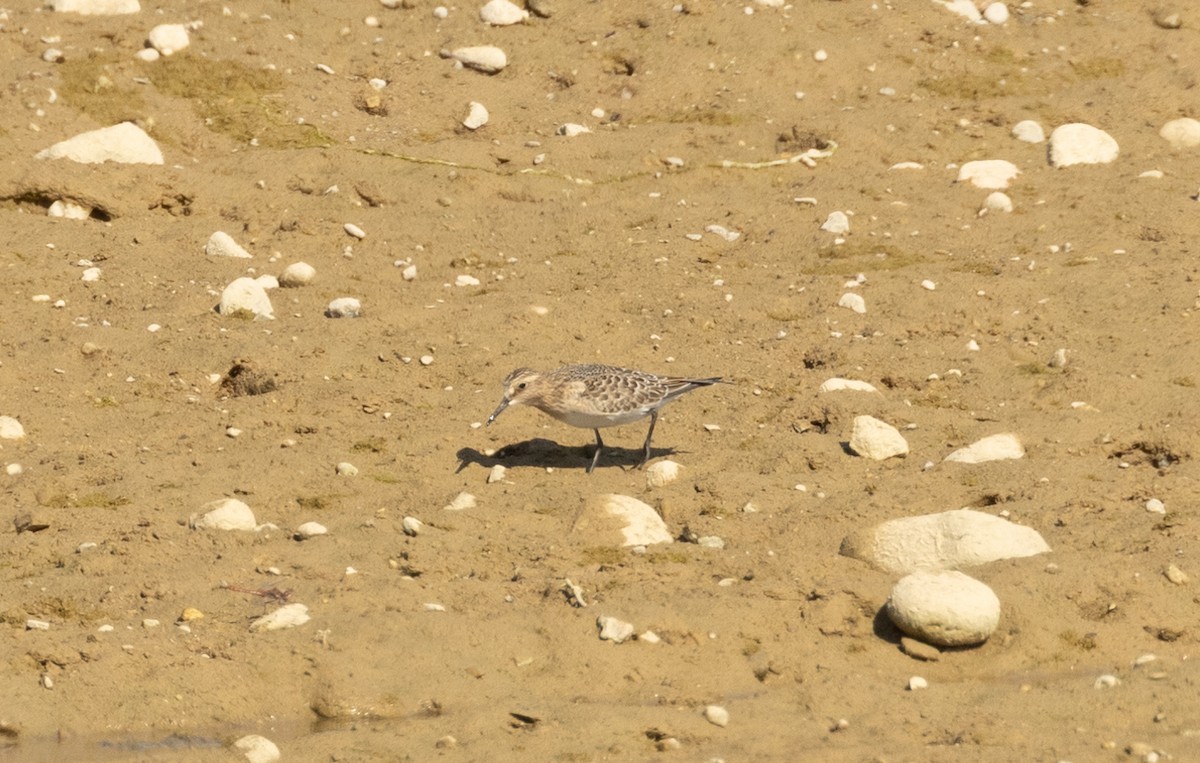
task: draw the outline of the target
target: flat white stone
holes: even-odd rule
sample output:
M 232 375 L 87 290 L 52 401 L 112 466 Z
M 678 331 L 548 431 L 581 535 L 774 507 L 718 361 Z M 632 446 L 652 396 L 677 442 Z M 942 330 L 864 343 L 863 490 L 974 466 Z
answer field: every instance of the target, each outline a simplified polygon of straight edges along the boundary
M 156 143 L 139 127 L 132 123 L 124 122 L 119 124 L 79 134 L 67 140 L 55 144 L 35 155 L 36 159 L 55 159 L 66 158 L 83 164 L 103 163 L 109 161 L 123 163 L 164 164 L 163 155 Z
M 492 484 L 505 481 L 507 478 L 507 468 L 500 464 L 495 464 L 491 469 L 486 479 L 487 484 Z
M 136 13 L 140 11 L 140 5 L 138 0 L 53 0 L 51 7 L 56 12 L 71 12 L 83 15 L 119 15 Z
M 462 510 L 471 509 L 476 507 L 476 499 L 472 494 L 465 492 L 460 492 L 450 503 L 444 507 L 444 510 L 451 510 L 455 511 Z
M 250 631 L 272 631 L 296 627 L 307 623 L 310 619 L 307 606 L 299 603 L 292 603 L 283 606 L 255 620 L 250 626 Z
M 925 169 L 923 165 L 919 163 L 910 161 L 906 161 L 897 163 L 889 167 L 889 170 L 920 170 Z
M 238 739 L 233 744 L 234 749 L 241 753 L 249 763 L 275 763 L 281 759 L 281 753 L 278 747 L 270 740 L 260 735 L 252 734 Z
M 222 231 L 216 231 L 210 237 L 205 246 L 205 254 L 211 256 L 219 256 L 248 259 L 253 257 L 228 234 Z
M 611 641 L 616 644 L 620 644 L 630 638 L 633 634 L 635 629 L 632 624 L 618 619 L 614 617 L 601 615 L 597 619 L 597 626 L 599 629 L 599 639 Z
M 1045 141 L 1045 133 L 1043 128 L 1038 122 L 1031 120 L 1022 120 L 1015 125 L 1012 130 L 1012 135 L 1019 140 L 1030 143 L 1040 143 Z
M 840 551 L 842 555 L 858 559 L 892 574 L 904 574 L 925 569 L 959 569 L 1011 558 L 1023 558 L 1047 552 L 1051 549 L 1037 531 L 996 516 L 967 509 L 889 520 L 874 527 L 854 532 L 843 540 Z
M 655 462 L 646 468 L 646 481 L 647 487 L 652 488 L 662 487 L 677 480 L 682 470 L 682 465 L 668 459 Z
M 328 534 L 328 529 L 323 525 L 314 521 L 310 521 L 302 524 L 296 529 L 296 534 L 303 539 L 308 539 L 322 535 Z
M 838 306 L 849 309 L 860 314 L 865 314 L 867 310 L 865 300 L 861 295 L 853 292 L 847 292 L 838 300 Z
M 333 300 L 328 304 L 325 315 L 331 318 L 356 318 L 361 316 L 362 312 L 362 307 L 361 303 L 358 299 L 351 297 L 341 297 Z
M 505 26 L 525 22 L 529 17 L 529 12 L 521 8 L 508 0 L 491 0 L 480 9 L 480 19 L 486 23 L 495 26 Z
M 983 18 L 979 10 L 976 6 L 973 0 L 934 0 L 948 10 L 974 23 L 983 23 Z
M 589 540 L 599 544 L 623 546 L 643 546 L 661 543 L 672 543 L 673 539 L 664 521 L 652 507 L 632 497 L 615 494 L 603 494 L 590 499 L 574 523 L 573 532 L 589 536 Z
M 278 278 L 280 286 L 287 288 L 294 288 L 306 285 L 312 282 L 316 274 L 316 270 L 310 265 L 304 262 L 296 262 L 287 266 Z
M 974 464 L 997 460 L 1020 459 L 1026 454 L 1019 439 L 1015 434 L 1005 433 L 989 436 L 981 439 L 967 447 L 955 451 L 945 457 L 944 461 L 970 464 Z
M 464 119 L 462 123 L 466 128 L 474 131 L 487 124 L 489 117 L 489 112 L 483 104 L 473 101 L 468 105 L 468 114 Z
M 1119 149 L 1117 142 L 1107 133 L 1090 125 L 1079 123 L 1072 123 L 1057 127 L 1052 131 L 1049 141 L 1049 159 L 1052 166 L 1064 167 L 1082 164 L 1095 164 L 1110 163 L 1118 157 Z
M 857 380 L 836 377 L 827 380 L 821 384 L 818 390 L 819 393 L 825 393 L 837 391 L 855 391 L 876 393 L 879 391 L 874 386 L 866 382 Z
M 992 590 L 983 583 L 957 571 L 922 571 L 905 576 L 894 586 L 885 608 L 888 617 L 902 632 L 926 643 L 942 646 L 968 646 L 984 643 L 995 630 L 999 622 L 1001 611 L 1000 601 Z
M 13 417 L 5 415 L 0 415 L 0 439 L 11 440 L 15 440 L 24 438 L 26 433 L 19 420 Z
M 1174 149 L 1194 148 L 1200 145 L 1200 121 L 1190 118 L 1177 118 L 1164 124 L 1159 133 L 1162 138 L 1168 141 Z
M 556 134 L 567 137 L 575 137 L 584 134 L 591 133 L 590 129 L 584 125 L 576 123 L 565 123 L 557 127 Z
M 909 445 L 896 428 L 872 416 L 863 415 L 855 417 L 849 441 L 849 447 L 857 455 L 879 461 L 896 456 L 904 455 L 909 452 Z
M 274 318 L 273 309 L 268 294 L 261 284 L 253 278 L 241 277 L 228 284 L 222 292 L 218 308 L 218 312 L 223 315 L 231 315 L 239 312 L 246 311 L 253 314 L 256 319 L 270 320 Z
M 202 507 L 208 510 L 200 517 L 193 516 L 190 524 L 195 529 L 229 530 L 252 531 L 257 529 L 256 519 L 250 507 L 242 501 L 230 497 L 211 502 Z
M 961 166 L 957 178 L 957 182 L 969 182 L 975 187 L 985 189 L 1005 189 L 1020 172 L 1014 164 L 1006 160 L 978 160 L 967 162 Z
M 464 67 L 490 74 L 495 74 L 507 67 L 507 57 L 503 50 L 495 46 L 486 45 L 463 47 L 451 51 L 450 57 L 457 61 Z
M 147 40 L 151 46 L 163 56 L 169 56 L 187 47 L 190 43 L 189 34 L 186 26 L 182 24 L 160 24 L 152 29 L 148 35 Z
M 843 211 L 833 211 L 827 217 L 820 227 L 821 230 L 836 234 L 844 233 L 850 231 L 850 222 L 848 217 Z

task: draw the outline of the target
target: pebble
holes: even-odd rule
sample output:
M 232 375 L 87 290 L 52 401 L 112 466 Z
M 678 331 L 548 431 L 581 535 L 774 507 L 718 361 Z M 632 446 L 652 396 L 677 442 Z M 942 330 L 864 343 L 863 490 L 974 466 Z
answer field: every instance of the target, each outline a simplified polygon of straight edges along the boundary
M 5 415 L 0 415 L 0 439 L 11 440 L 15 440 L 24 438 L 26 433 L 22 425 L 19 420 L 13 417 Z
M 206 616 L 201 611 L 193 607 L 188 607 L 183 610 L 178 619 L 181 622 L 191 622 L 202 619 Z
M 182 24 L 160 24 L 152 29 L 148 34 L 147 41 L 154 49 L 163 56 L 169 56 L 187 47 L 190 43 L 189 34 L 186 26 Z
M 1164 139 L 1175 149 L 1185 149 L 1200 146 L 1200 121 L 1190 118 L 1179 118 L 1166 122 L 1160 130 L 1159 135 Z
M 680 464 L 668 459 L 655 462 L 645 469 L 647 488 L 655 488 L 662 487 L 675 481 L 679 478 L 682 468 Z
M 255 531 L 258 527 L 254 514 L 248 505 L 239 500 L 231 498 L 225 498 L 211 502 L 203 507 L 208 510 L 198 518 L 194 515 L 191 519 L 190 524 L 192 528 L 199 529 Z
M 142 622 L 142 627 L 145 629 L 149 629 L 159 627 L 161 623 L 159 620 L 152 618 L 145 618 Z
M 489 112 L 483 104 L 471 100 L 468 106 L 468 115 L 463 119 L 462 124 L 468 129 L 474 131 L 487 124 L 489 117 Z
M 244 756 L 249 763 L 275 763 L 281 759 L 281 753 L 278 747 L 268 739 L 260 735 L 252 734 L 240 738 L 233 743 L 233 748 Z
M 1049 157 L 1051 165 L 1059 168 L 1081 164 L 1093 164 L 1110 163 L 1118 157 L 1119 149 L 1117 142 L 1107 133 L 1093 126 L 1081 123 L 1070 123 L 1055 128 L 1050 135 L 1049 144 Z
M 741 233 L 737 231 L 732 231 L 720 225 L 714 224 L 710 224 L 705 227 L 705 231 L 718 236 L 731 243 L 740 237 Z
M 491 469 L 488 474 L 486 481 L 489 484 L 504 481 L 507 476 L 507 468 L 500 464 L 496 464 Z
M 340 476 L 351 477 L 357 476 L 360 470 L 353 464 L 349 462 L 339 462 L 335 467 L 335 473 Z
M 324 315 L 330 318 L 357 318 L 361 316 L 362 312 L 361 302 L 357 299 L 352 297 L 343 297 L 332 300 L 328 305 Z
M 1001 2 L 993 2 L 985 7 L 983 13 L 983 17 L 989 22 L 996 25 L 1000 25 L 1007 22 L 1010 14 L 1007 5 Z
M 72 202 L 60 200 L 56 200 L 47 208 L 47 216 L 57 218 L 82 220 L 89 219 L 92 213 L 91 208 L 86 208 Z
M 859 314 L 865 314 L 867 310 L 865 300 L 860 294 L 849 292 L 842 295 L 838 302 L 838 306 L 849 309 Z
M 983 23 L 982 15 L 973 0 L 934 0 L 946 9 L 974 23 Z
M 944 461 L 968 464 L 975 464 L 998 460 L 1020 459 L 1025 455 L 1025 451 L 1018 437 L 1014 434 L 1002 433 L 983 438 L 966 447 L 954 451 L 945 457 Z
M 967 162 L 960 167 L 957 182 L 970 182 L 974 187 L 989 190 L 998 190 L 1007 188 L 1020 172 L 1014 164 L 1006 160 L 978 160 Z
M 25 621 L 25 626 L 26 630 L 37 630 L 48 631 L 52 625 L 48 621 L 30 618 Z
M 900 649 L 907 655 L 916 659 L 924 661 L 933 662 L 940 661 L 941 655 L 941 651 L 934 646 L 920 641 L 904 635 L 900 640 Z
M 1155 11 L 1153 18 L 1155 24 L 1162 29 L 1176 30 L 1182 27 L 1182 18 L 1179 12 L 1172 9 L 1163 8 Z
M 878 393 L 878 389 L 869 383 L 862 381 L 836 377 L 827 380 L 821 384 L 817 391 L 820 393 L 825 393 L 837 391 L 858 391 L 863 392 Z
M 55 144 L 35 155 L 36 159 L 57 159 L 64 158 L 87 164 L 108 162 L 153 164 L 160 165 L 164 163 L 162 152 L 150 136 L 134 123 L 125 122 L 112 126 L 82 133 L 64 141 Z
M 455 285 L 459 287 L 478 286 L 482 283 L 478 278 L 467 274 L 461 274 L 456 277 Z
M 1013 210 L 1013 204 L 1011 198 L 1006 194 L 1000 191 L 994 191 L 986 197 L 983 206 L 978 213 L 981 217 L 991 212 L 1011 213 Z
M 448 56 L 458 62 L 461 66 L 489 74 L 494 74 L 503 70 L 508 65 L 507 57 L 503 50 L 494 46 L 487 45 L 458 48 L 450 52 Z
M 1190 578 L 1184 571 L 1174 564 L 1170 564 L 1164 572 L 1165 577 L 1172 583 L 1176 585 L 1185 585 L 1190 582 Z
M 574 533 L 588 535 L 591 542 L 598 544 L 631 547 L 673 542 L 673 538 L 661 516 L 649 505 L 632 497 L 616 494 L 601 494 L 590 499 L 575 521 L 572 529 Z
M 907 685 L 908 691 L 915 691 L 928 688 L 928 682 L 925 678 L 918 676 L 911 676 Z
M 1162 514 L 1166 514 L 1165 504 L 1160 500 L 1156 498 L 1152 498 L 1146 501 L 1145 506 L 1146 511 L 1151 513 Z
M 366 237 L 365 231 L 360 227 L 352 223 L 345 223 L 343 227 L 346 233 L 355 238 L 361 240 Z
M 576 123 L 564 123 L 557 128 L 556 133 L 558 135 L 568 137 L 575 137 L 582 134 L 591 133 L 590 129 L 584 125 Z
M 11 463 L 6 465 L 5 472 L 8 476 L 16 476 L 22 474 L 24 470 L 22 465 L 18 463 Z
M 209 256 L 216 256 L 248 259 L 253 257 L 228 234 L 222 231 L 215 231 L 205 244 L 204 253 Z
M 1104 674 L 1096 678 L 1093 684 L 1094 688 L 1099 689 L 1106 689 L 1115 687 L 1121 684 L 1120 680 L 1117 676 L 1110 674 Z
M 102 270 L 98 267 L 92 267 L 84 270 L 81 275 L 81 279 L 83 282 L 90 283 L 98 282 L 102 276 Z
M 315 277 L 316 273 L 315 268 L 304 262 L 296 262 L 287 266 L 279 276 L 278 279 L 280 286 L 287 288 L 297 288 L 311 283 Z
M 280 630 L 296 627 L 307 623 L 310 619 L 306 605 L 298 603 L 292 603 L 283 606 L 253 621 L 250 626 L 251 632 Z
M 452 501 L 443 508 L 447 510 L 457 511 L 475 508 L 477 504 L 476 499 L 472 494 L 465 492 L 460 492 Z
M 843 211 L 833 211 L 827 217 L 820 227 L 821 230 L 836 234 L 847 233 L 850 229 L 850 222 L 848 216 Z
M 434 361 L 434 357 L 428 354 L 424 354 L 418 359 L 420 364 L 424 366 L 430 366 Z
M 405 534 L 411 537 L 415 537 L 419 535 L 423 529 L 424 523 L 414 517 L 406 516 L 402 521 L 402 529 Z
M 56 12 L 71 12 L 83 15 L 120 15 L 136 13 L 140 11 L 139 0 L 52 0 L 51 7 Z
M 596 622 L 599 629 L 599 639 L 611 641 L 616 644 L 622 643 L 631 637 L 635 630 L 632 624 L 618 619 L 614 617 L 602 615 L 598 617 Z
M 1035 530 L 989 514 L 968 509 L 892 519 L 870 528 L 853 532 L 842 541 L 840 554 L 864 561 L 875 567 L 894 574 L 906 574 L 924 569 L 959 569 L 1011 558 L 1023 558 L 1045 553 L 1051 550 L 1040 534 Z
M 929 291 L 933 291 L 936 290 L 937 286 L 935 282 L 928 279 L 926 279 L 921 282 L 921 287 Z
M 1023 120 L 1014 125 L 1012 131 L 1012 135 L 1017 139 L 1024 142 L 1033 143 L 1041 143 L 1045 141 L 1045 133 L 1043 127 L 1037 122 L 1033 120 Z
M 864 415 L 855 417 L 848 443 L 850 449 L 857 455 L 879 461 L 907 454 L 909 450 L 908 443 L 896 428 L 889 424 L 871 416 Z
M 328 534 L 328 529 L 323 525 L 314 521 L 310 521 L 302 524 L 296 529 L 296 535 L 297 539 L 304 540 L 319 536 Z
M 270 320 L 274 318 L 272 305 L 266 291 L 262 285 L 254 279 L 247 277 L 241 277 L 230 283 L 222 292 L 218 308 L 218 312 L 223 315 L 230 315 L 241 312 L 248 312 L 258 319 Z
M 885 606 L 888 617 L 901 631 L 922 641 L 941 646 L 968 646 L 982 643 L 988 639 L 998 625 L 1001 611 L 1000 602 L 992 590 L 983 583 L 957 571 L 919 571 L 904 577 L 895 585 Z
M 708 722 L 719 727 L 725 727 L 729 724 L 730 716 L 726 708 L 718 705 L 707 705 L 703 711 L 703 715 Z
M 491 0 L 480 9 L 480 19 L 486 23 L 495 26 L 505 26 L 525 22 L 529 17 L 529 12 L 521 8 L 508 0 Z

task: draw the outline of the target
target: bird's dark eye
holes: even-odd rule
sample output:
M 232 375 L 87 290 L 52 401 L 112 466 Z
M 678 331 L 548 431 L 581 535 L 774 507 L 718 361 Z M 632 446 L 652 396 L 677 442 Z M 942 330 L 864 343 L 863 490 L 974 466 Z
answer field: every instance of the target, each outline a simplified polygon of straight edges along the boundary
M 523 382 L 517 385 L 517 389 L 522 390 L 526 388 L 526 383 Z

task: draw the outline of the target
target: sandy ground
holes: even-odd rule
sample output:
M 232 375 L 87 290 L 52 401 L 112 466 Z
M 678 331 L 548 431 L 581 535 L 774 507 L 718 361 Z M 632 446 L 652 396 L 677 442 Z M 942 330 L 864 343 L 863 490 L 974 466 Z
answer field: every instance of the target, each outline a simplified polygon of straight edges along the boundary
M 278 743 L 286 760 L 640 760 L 1013 761 L 1200 760 L 1197 585 L 1169 582 L 1168 565 L 1200 576 L 1196 412 L 1200 151 L 1173 153 L 1157 131 L 1168 118 L 1198 115 L 1200 16 L 1183 2 L 1183 28 L 1162 29 L 1141 0 L 1031 0 L 1003 26 L 973 26 L 931 2 L 802 1 L 745 14 L 744 3 L 543 2 L 548 17 L 503 30 L 482 27 L 474 5 L 453 6 L 444 21 L 422 0 L 392 11 L 375 3 L 147 3 L 136 16 L 82 17 L 11 5 L 3 24 L 0 414 L 18 417 L 28 436 L 2 443 L 4 521 L 0 544 L 0 738 L 6 759 L 233 760 L 227 741 L 256 732 Z M 895 578 L 837 553 L 844 535 L 887 519 L 971 506 L 1040 530 L 1054 552 L 973 570 L 1004 602 L 1000 629 L 985 645 L 921 663 L 902 653 L 881 609 Z M 608 430 L 600 469 L 584 474 L 591 435 L 519 407 L 483 429 L 510 369 L 596 361 L 735 382 L 692 393 L 659 420 L 654 451 L 684 465 L 683 480 L 652 491 L 633 464 L 644 427 Z M 634 554 L 571 531 L 581 506 L 603 492 L 633 495 L 659 508 L 673 532 L 721 536 L 724 551 L 681 542 Z M 161 144 L 165 166 L 86 166 L 31 158 L 54 141 L 133 119 Z M 1118 139 L 1122 156 L 1110 165 L 1053 170 L 1042 146 L 1009 135 L 1019 120 L 1093 123 Z M 256 322 L 214 313 L 220 290 L 239 275 L 276 274 L 296 260 L 317 268 L 311 286 L 271 292 L 277 320 Z M 954 182 L 957 163 L 994 157 L 1016 163 L 1012 214 L 977 215 L 987 192 Z M 848 455 L 843 444 L 855 415 L 872 414 L 904 429 L 910 456 L 878 463 Z M 188 518 L 220 497 L 238 497 L 275 530 L 221 533 L 189 530 Z M 938 463 L 951 450 L 1000 431 L 1021 436 L 1025 459 L 971 467 Z M 309 608 L 313 620 L 293 630 L 251 634 L 248 623 L 279 604 L 236 589 L 276 589 Z M 133 59 L 153 24 L 200 21 L 189 49 L 155 64 Z M 495 77 L 453 67 L 438 51 L 477 43 L 501 45 L 511 64 Z M 261 395 L 234 395 L 213 380 L 241 361 L 276 385 Z M 662 643 L 599 641 L 595 617 L 611 614 L 659 635 Z M 202 246 L 215 230 L 230 232 L 255 259 L 206 258 Z M 63 196 L 97 206 L 94 220 L 50 219 L 45 206 Z M 818 395 L 817 386 L 834 375 L 869 381 L 881 394 Z M 821 140 L 837 148 L 814 165 L 736 166 L 790 157 Z M 343 295 L 363 301 L 360 319 L 326 319 L 325 305 Z M 853 213 L 843 244 L 818 227 L 834 209 Z M 460 126 L 470 100 L 485 103 L 492 119 L 475 133 Z M 836 306 L 859 273 L 866 315 Z M 583 587 L 589 607 L 573 609 L 560 591 L 566 578 Z M 325 524 L 329 535 L 300 543 L 293 530 L 307 520 Z M 701 717 L 710 702 L 730 711 L 724 729 Z M 479 505 L 456 513 L 442 508 L 463 490 Z M 82 260 L 103 268 L 100 282 L 81 282 Z M 742 234 L 733 243 L 703 230 L 715 223 Z M 556 136 L 565 122 L 587 124 L 590 135 Z M 406 515 L 426 523 L 417 538 L 401 532 Z M 484 484 L 495 463 L 509 467 L 505 482 Z M 175 622 L 189 606 L 205 615 L 182 629 Z

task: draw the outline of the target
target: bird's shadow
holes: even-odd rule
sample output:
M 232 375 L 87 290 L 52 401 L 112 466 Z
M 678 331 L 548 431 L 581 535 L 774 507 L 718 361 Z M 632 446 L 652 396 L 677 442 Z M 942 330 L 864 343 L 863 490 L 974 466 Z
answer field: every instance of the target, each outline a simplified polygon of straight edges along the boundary
M 460 448 L 456 454 L 460 462 L 454 473 L 459 473 L 469 465 L 476 464 L 488 469 L 501 464 L 507 468 L 526 466 L 541 468 L 567 469 L 572 468 L 585 469 L 590 465 L 595 446 L 593 442 L 583 446 L 566 446 L 544 438 L 535 438 L 502 446 L 491 457 L 471 447 Z M 641 448 L 631 449 L 610 445 L 606 442 L 596 468 L 598 470 L 607 466 L 619 466 L 626 469 L 633 468 L 640 460 L 643 453 Z M 659 448 L 651 446 L 651 458 L 673 455 L 677 452 L 674 448 Z

